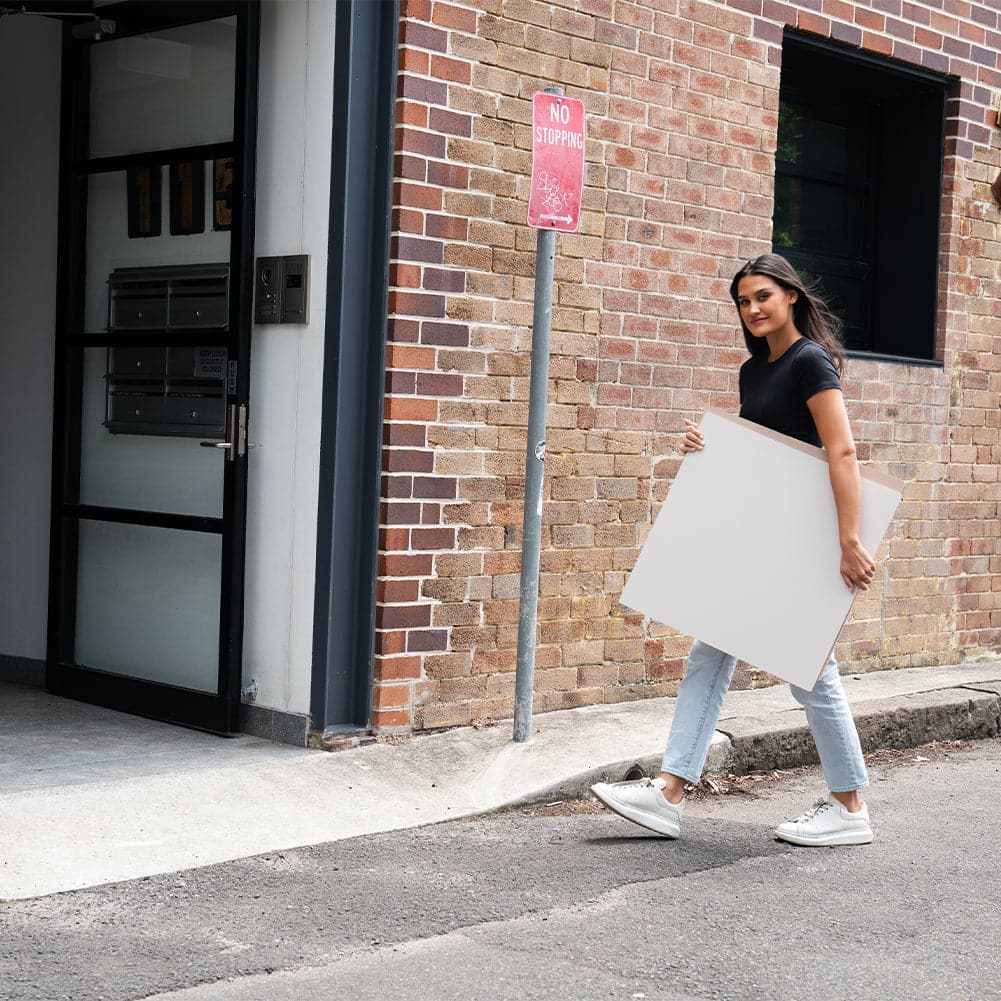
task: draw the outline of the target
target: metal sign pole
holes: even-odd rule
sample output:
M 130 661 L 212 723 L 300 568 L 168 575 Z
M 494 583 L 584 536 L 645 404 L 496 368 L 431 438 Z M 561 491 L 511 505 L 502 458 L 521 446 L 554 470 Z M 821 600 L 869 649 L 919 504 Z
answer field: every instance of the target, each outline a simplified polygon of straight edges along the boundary
M 537 230 L 537 241 L 523 527 L 513 740 L 522 743 L 531 737 L 533 707 L 546 432 L 546 414 L 549 374 L 556 230 L 575 232 L 579 229 L 584 176 L 585 109 L 583 100 L 563 97 L 563 88 L 553 87 L 533 94 L 532 180 L 526 221 Z
M 546 424 L 556 232 L 540 228 L 537 232 L 536 269 L 525 486 L 514 724 L 513 740 L 523 742 L 531 737 L 536 641 Z

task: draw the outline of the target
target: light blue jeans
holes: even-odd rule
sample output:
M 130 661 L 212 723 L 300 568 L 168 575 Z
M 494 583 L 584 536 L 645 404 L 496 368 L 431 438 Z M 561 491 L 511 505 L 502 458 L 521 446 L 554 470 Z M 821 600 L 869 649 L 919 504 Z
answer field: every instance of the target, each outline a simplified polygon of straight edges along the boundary
M 674 715 L 662 762 L 662 770 L 694 784 L 700 780 L 726 692 L 730 685 L 737 658 L 696 640 L 691 649 L 685 674 L 680 686 Z M 839 676 L 836 662 L 832 657 L 811 692 L 790 684 L 792 695 L 804 708 L 830 792 L 846 792 L 861 789 L 870 784 L 858 733 Z

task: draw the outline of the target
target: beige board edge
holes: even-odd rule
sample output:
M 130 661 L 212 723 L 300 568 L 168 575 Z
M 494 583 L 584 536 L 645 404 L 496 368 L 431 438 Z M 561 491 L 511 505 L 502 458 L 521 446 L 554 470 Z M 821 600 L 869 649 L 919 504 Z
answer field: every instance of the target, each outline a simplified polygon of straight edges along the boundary
M 783 444 L 828 463 L 829 459 L 824 449 L 804 442 L 745 419 L 717 407 L 709 407 L 705 412 L 736 424 Z M 903 481 L 891 475 L 867 467 L 859 462 L 860 475 L 866 479 L 902 494 L 905 486 Z

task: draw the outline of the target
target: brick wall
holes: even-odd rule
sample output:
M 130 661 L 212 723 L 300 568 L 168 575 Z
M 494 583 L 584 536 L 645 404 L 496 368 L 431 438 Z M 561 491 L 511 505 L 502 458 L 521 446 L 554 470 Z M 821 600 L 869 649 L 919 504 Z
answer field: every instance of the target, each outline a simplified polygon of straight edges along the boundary
M 690 640 L 629 613 L 615 601 L 678 466 L 677 431 L 711 404 L 735 410 L 737 368 L 746 355 L 727 285 L 740 262 L 770 249 L 782 30 L 787 25 L 961 78 L 949 100 L 938 319 L 939 368 L 851 360 L 845 392 L 863 460 L 908 480 L 905 498 L 883 549 L 882 580 L 857 602 L 837 653 L 853 670 L 947 663 L 1001 648 L 1001 553 L 998 524 L 999 398 L 1001 379 L 998 212 L 988 190 L 1001 165 L 992 101 L 1001 87 L 999 14 L 989 2 L 872 0 L 578 1 L 574 2 L 404 0 L 400 44 L 374 724 L 378 728 L 429 728 L 511 716 L 513 706 L 535 238 L 526 224 L 532 92 L 553 84 L 586 101 L 589 135 L 581 232 L 557 237 L 536 675 L 538 710 L 675 693 Z M 767 681 L 742 668 L 738 685 Z

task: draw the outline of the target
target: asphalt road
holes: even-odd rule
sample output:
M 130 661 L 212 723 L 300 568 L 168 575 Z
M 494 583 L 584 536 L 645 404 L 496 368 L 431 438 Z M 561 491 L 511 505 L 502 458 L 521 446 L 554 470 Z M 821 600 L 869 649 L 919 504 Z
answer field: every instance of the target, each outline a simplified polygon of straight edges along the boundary
M 817 769 L 805 769 L 692 800 L 681 842 L 665 841 L 589 804 L 566 804 L 345 841 L 171 875 L 0 905 L 0 999 L 11 1001 L 156 998 L 160 1001 L 280 1001 L 305 998 L 544 1001 L 548 999 L 741 999 L 841 999 L 965 1001 L 1001 998 L 1001 740 L 881 755 L 868 796 L 877 840 L 870 846 L 842 849 L 793 848 L 772 840 L 771 827 L 807 807 L 824 786 Z

